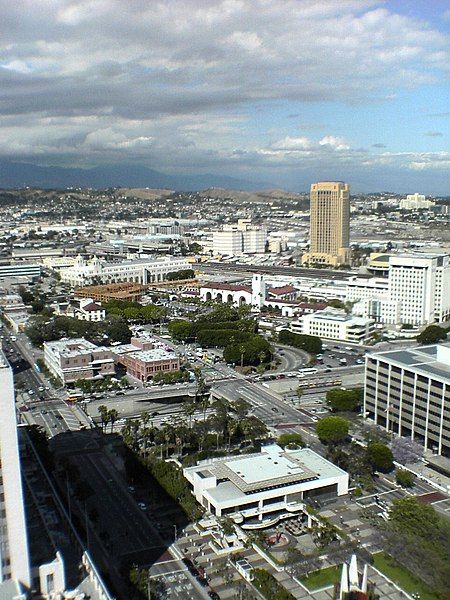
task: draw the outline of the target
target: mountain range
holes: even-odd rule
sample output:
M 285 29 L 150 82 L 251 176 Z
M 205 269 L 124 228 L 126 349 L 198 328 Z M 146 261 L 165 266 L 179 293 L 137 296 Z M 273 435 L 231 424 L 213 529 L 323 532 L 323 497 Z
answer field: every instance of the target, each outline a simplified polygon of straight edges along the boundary
M 104 165 L 87 169 L 70 167 L 42 166 L 30 163 L 5 160 L 0 160 L 0 188 L 37 187 L 47 189 L 57 188 L 80 187 L 105 188 L 110 187 L 145 188 L 162 188 L 180 191 L 185 190 L 200 190 L 210 187 L 216 187 L 231 188 L 243 190 L 252 190 L 269 186 L 266 182 L 252 182 L 227 176 L 211 174 L 188 175 L 182 174 L 169 175 L 149 168 L 143 165 L 135 164 Z

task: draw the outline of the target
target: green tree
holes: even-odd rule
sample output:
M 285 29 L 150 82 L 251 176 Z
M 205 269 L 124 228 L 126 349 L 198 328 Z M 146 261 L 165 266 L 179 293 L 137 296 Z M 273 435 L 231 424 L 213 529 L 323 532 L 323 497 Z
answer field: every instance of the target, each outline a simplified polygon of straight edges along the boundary
M 329 416 L 318 421 L 316 425 L 316 432 L 321 442 L 326 444 L 333 443 L 342 443 L 347 438 L 349 430 L 349 424 L 347 420 L 341 417 L 333 416 Z
M 102 431 L 104 430 L 106 426 L 109 421 L 109 415 L 107 407 L 104 405 L 100 405 L 97 409 L 101 419 L 102 427 Z
M 404 469 L 397 469 L 396 474 L 396 480 L 397 484 L 401 485 L 402 487 L 409 488 L 413 487 L 415 479 L 415 477 L 413 473 Z
M 360 410 L 363 398 L 363 388 L 352 389 L 350 390 L 340 388 L 336 388 L 327 391 L 326 398 L 328 404 L 334 413 L 343 411 L 348 412 L 356 412 Z
M 196 276 L 194 270 L 190 269 L 183 269 L 185 270 L 181 270 L 173 272 L 169 272 L 166 276 L 166 280 L 168 281 L 183 280 L 192 279 Z
M 422 344 L 435 344 L 443 340 L 447 340 L 447 331 L 438 325 L 434 324 L 430 325 L 423 331 L 417 336 L 417 341 Z
M 170 334 L 175 340 L 180 341 L 189 341 L 195 339 L 195 334 L 194 327 L 192 322 L 181 319 L 175 319 L 170 322 L 168 326 L 168 330 Z
M 301 434 L 297 433 L 284 433 L 279 436 L 277 442 L 280 446 L 284 448 L 286 447 L 290 448 L 295 447 L 302 447 L 305 445 Z
M 390 472 L 394 468 L 393 461 L 393 457 L 392 452 L 389 447 L 381 442 L 370 442 L 367 447 L 367 459 L 369 463 L 373 469 L 385 473 Z
M 311 354 L 319 354 L 322 350 L 322 342 L 320 337 L 303 334 L 297 334 L 285 329 L 279 332 L 279 343 L 289 345 L 297 348 L 302 349 Z
M 401 532 L 412 534 L 424 539 L 434 538 L 439 527 L 440 521 L 439 517 L 435 510 L 430 505 L 419 502 L 415 496 L 408 496 L 394 501 L 389 510 L 389 518 L 393 525 Z
M 125 319 L 120 318 L 116 317 L 117 318 L 110 317 L 110 321 L 105 321 L 105 332 L 106 334 L 112 342 L 129 343 L 131 338 L 132 334 Z
M 110 422 L 111 426 L 111 433 L 113 433 L 114 424 L 118 419 L 119 415 L 117 410 L 115 409 L 110 409 L 107 414 L 108 420 Z

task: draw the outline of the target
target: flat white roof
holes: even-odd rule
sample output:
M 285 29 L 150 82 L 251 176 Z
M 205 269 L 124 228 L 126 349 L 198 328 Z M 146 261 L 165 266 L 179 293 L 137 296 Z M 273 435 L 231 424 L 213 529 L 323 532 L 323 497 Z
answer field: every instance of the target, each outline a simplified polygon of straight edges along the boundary
M 271 455 L 271 453 L 262 453 L 261 455 L 250 458 L 242 458 L 241 460 L 231 461 L 224 464 L 244 481 L 248 484 L 260 483 L 292 475 L 304 476 L 306 471 L 300 464 L 293 461 L 290 457 L 277 454 Z
M 200 462 L 197 466 L 185 468 L 185 472 L 196 473 L 202 477 L 216 477 L 219 482 L 215 488 L 208 488 L 208 494 L 217 501 L 225 501 L 234 500 L 246 495 L 273 488 L 280 488 L 308 481 L 315 482 L 333 477 L 341 477 L 347 473 L 310 449 L 291 450 L 284 450 L 276 444 L 263 447 L 260 453 L 245 456 L 220 458 Z

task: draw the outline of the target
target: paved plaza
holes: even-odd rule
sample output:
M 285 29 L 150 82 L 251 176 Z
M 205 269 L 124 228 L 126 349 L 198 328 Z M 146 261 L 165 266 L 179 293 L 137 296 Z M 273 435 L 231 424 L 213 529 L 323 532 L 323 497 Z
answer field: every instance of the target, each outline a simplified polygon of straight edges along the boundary
M 237 572 L 226 557 L 217 555 L 209 544 L 213 537 L 209 534 L 201 535 L 190 525 L 176 543 L 176 548 L 184 556 L 192 560 L 197 567 L 202 567 L 209 579 L 210 587 L 224 600 L 236 598 L 237 586 L 241 585 L 253 592 L 255 599 L 260 596 Z M 252 567 L 264 569 L 271 573 L 296 599 L 333 600 L 333 587 L 314 591 L 309 591 L 281 567 L 277 569 L 273 566 L 258 552 L 251 546 L 238 554 L 246 558 Z M 371 546 L 374 529 L 363 520 L 358 518 L 359 507 L 355 504 L 342 502 L 339 506 L 325 509 L 321 514 L 350 534 L 361 538 L 361 547 L 369 547 L 370 552 L 374 550 Z M 411 598 L 373 568 L 369 566 L 369 581 L 376 585 L 376 590 L 380 597 L 387 600 L 403 600 Z M 343 563 L 335 558 L 339 554 L 330 552 L 322 561 L 322 568 Z M 342 526 L 341 516 L 346 523 Z M 198 598 L 196 594 L 191 598 Z

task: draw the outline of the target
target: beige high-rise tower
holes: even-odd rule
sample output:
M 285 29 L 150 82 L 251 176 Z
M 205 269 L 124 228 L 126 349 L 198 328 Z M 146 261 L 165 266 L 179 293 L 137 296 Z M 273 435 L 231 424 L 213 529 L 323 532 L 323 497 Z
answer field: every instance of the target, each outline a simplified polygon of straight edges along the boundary
M 334 266 L 348 264 L 350 260 L 349 239 L 350 205 L 350 191 L 349 184 L 341 182 L 319 182 L 311 185 L 310 198 L 310 251 L 302 256 L 302 264 L 320 264 Z

